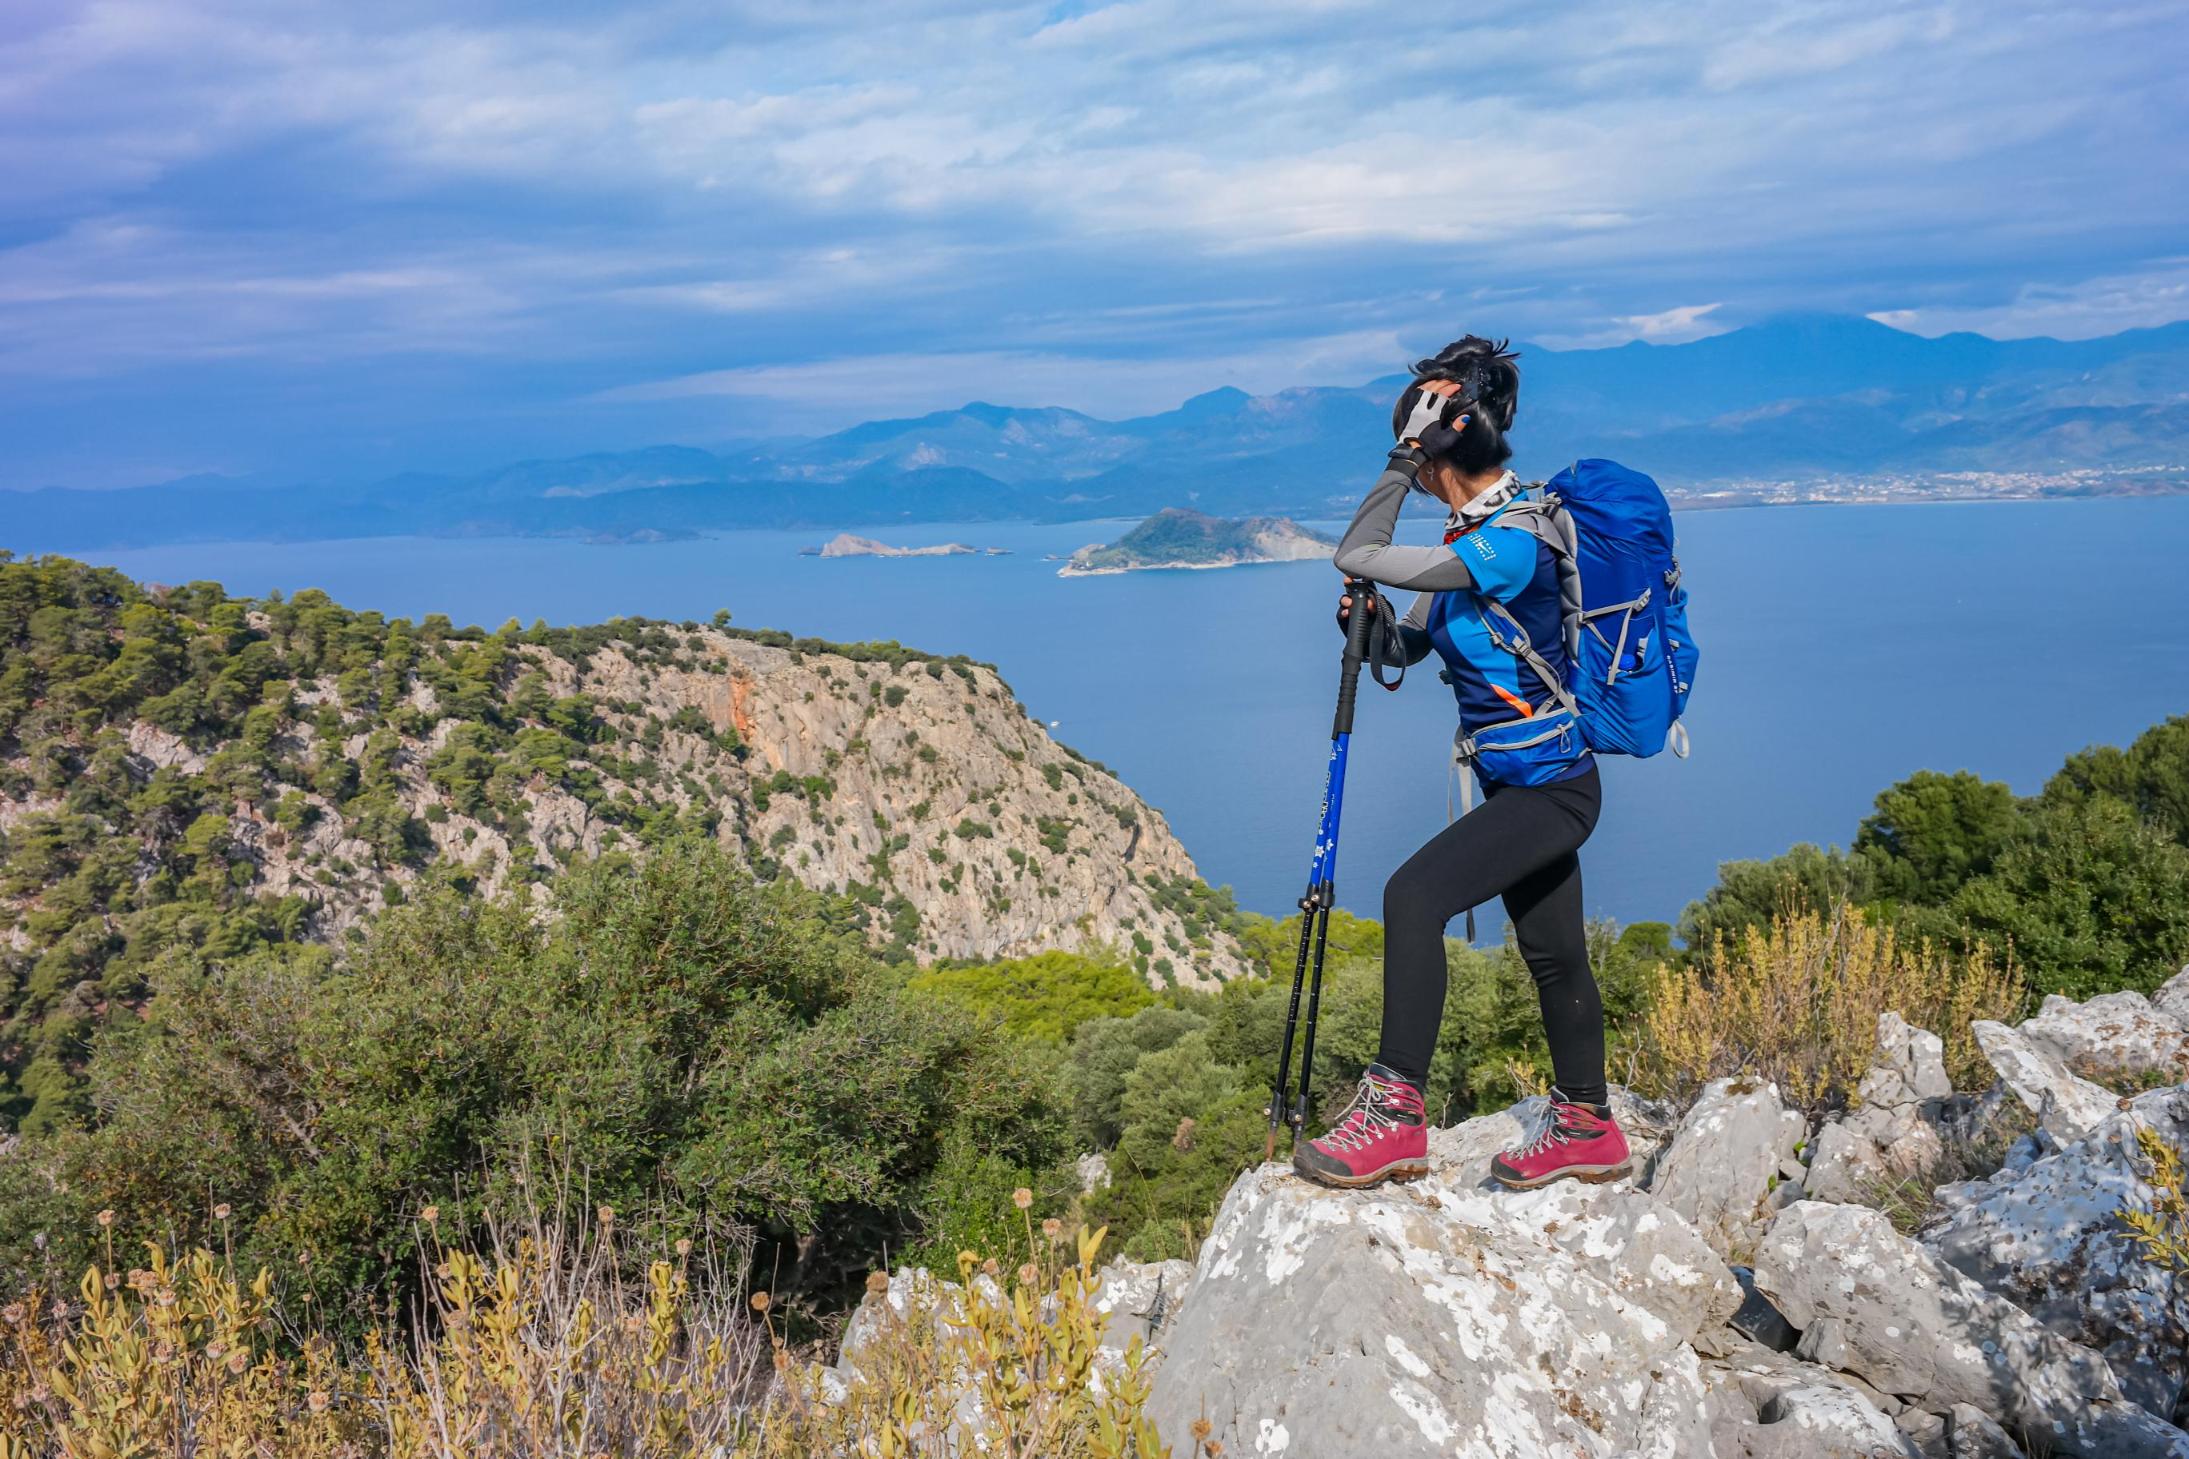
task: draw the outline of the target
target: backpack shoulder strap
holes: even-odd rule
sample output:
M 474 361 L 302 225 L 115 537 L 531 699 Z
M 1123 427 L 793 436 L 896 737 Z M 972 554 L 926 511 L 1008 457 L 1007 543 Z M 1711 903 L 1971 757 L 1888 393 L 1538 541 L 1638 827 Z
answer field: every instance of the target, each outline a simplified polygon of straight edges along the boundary
M 1576 533 L 1570 514 L 1565 511 L 1562 499 L 1554 493 L 1546 492 L 1539 496 L 1519 496 L 1501 510 L 1495 524 L 1529 532 L 1562 557 L 1571 558 L 1577 554 L 1578 546 Z M 1526 489 L 1532 491 L 1541 490 L 1540 483 Z
M 1540 497 L 1519 497 L 1499 514 L 1498 524 L 1529 532 L 1551 550 L 1556 560 L 1560 586 L 1562 631 L 1569 657 L 1578 656 L 1584 613 L 1577 534 L 1571 514 L 1566 511 L 1559 495 L 1546 491 Z

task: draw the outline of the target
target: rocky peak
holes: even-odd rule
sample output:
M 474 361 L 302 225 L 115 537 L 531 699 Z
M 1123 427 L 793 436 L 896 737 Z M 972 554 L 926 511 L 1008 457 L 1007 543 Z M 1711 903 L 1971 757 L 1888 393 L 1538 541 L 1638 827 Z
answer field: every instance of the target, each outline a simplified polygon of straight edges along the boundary
M 2092 1009 L 2055 1000 L 2032 1026 L 1991 1039 L 2002 1087 L 1984 1100 L 1950 1093 L 1931 1037 L 1886 1013 L 1867 1105 L 1824 1121 L 1823 1131 L 1853 1127 L 1834 1177 L 1843 1199 L 1811 1199 L 1795 1148 L 1811 1125 L 1761 1080 L 1719 1080 L 1681 1114 L 1613 1093 L 1636 1149 L 1635 1175 L 1614 1183 L 1507 1192 L 1488 1179 L 1488 1158 L 1542 1118 L 1538 1100 L 1433 1133 L 1427 1178 L 1361 1193 L 1321 1189 L 1272 1164 L 1243 1175 L 1228 1194 L 1170 1320 L 1150 1412 L 1174 1445 L 1202 1419 L 1226 1454 L 1737 1459 L 2189 1458 L 2189 1433 L 2174 1425 L 2184 1359 L 2162 1272 L 2130 1251 L 2118 1213 L 2155 1198 L 2133 1151 L 2139 1129 L 2189 1146 L 2189 1084 L 2115 1097 L 2097 1124 L 2063 1140 L 2040 1126 L 1991 1178 L 1938 1191 L 1938 1214 L 1916 1235 L 1867 1204 L 1862 1174 L 1908 1177 L 1894 1153 L 1911 1130 L 1928 1129 L 1935 1150 L 1959 1118 L 2024 1100 L 2031 1116 L 2066 1121 L 2072 1108 L 2042 1081 L 2123 1059 L 2120 1030 L 2181 1028 L 2172 1006 L 2114 996 Z M 2172 1070 L 2175 1041 L 2158 1038 L 2143 1061 Z

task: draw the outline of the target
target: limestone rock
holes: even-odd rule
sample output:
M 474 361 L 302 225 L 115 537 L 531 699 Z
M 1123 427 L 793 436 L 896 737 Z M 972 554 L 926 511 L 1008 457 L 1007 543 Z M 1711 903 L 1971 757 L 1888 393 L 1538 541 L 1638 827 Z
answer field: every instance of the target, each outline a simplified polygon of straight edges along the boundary
M 1082 1194 L 1090 1194 L 1110 1186 L 1112 1179 L 1106 1154 L 1098 1150 L 1081 1155 L 1078 1159 L 1075 1168 Z
M 1532 1222 L 1613 1290 L 1653 1312 L 1683 1340 L 1692 1342 L 1727 1323 L 1742 1305 L 1744 1293 L 1735 1275 L 1688 1223 L 1631 1187 L 1605 1188 L 1565 1181 L 1533 1192 L 1511 1193 L 1504 1198 L 1511 1215 Z
M 1690 1220 L 1715 1250 L 1732 1260 L 1745 1256 L 1765 1222 L 1765 1202 L 1782 1159 L 1792 1154 L 1806 1132 L 1803 1115 L 1784 1106 L 1775 1084 L 1748 1078 L 1719 1079 L 1706 1087 L 1686 1115 L 1670 1145 L 1658 1161 L 1650 1191 L 1660 1202 Z
M 1893 1417 L 1894 1424 L 1923 1459 L 1952 1459 L 1948 1427 L 1944 1419 L 1919 1409 L 1908 1408 Z
M 2021 1036 L 2063 1061 L 2076 1075 L 2106 1084 L 2142 1083 L 2159 1076 L 2169 1085 L 2189 1078 L 2189 1030 L 2154 1008 L 2152 1002 L 2134 991 L 2104 993 L 2079 1004 L 2055 994 L 2045 998 L 2038 1013 L 2019 1027 Z
M 869 1293 L 854 1310 L 842 1334 L 835 1368 L 847 1378 L 857 1372 L 859 1356 L 891 1323 L 913 1321 L 931 1315 L 938 1321 L 947 1321 L 963 1313 L 963 1292 L 957 1283 L 947 1281 L 922 1268 L 900 1268 L 890 1276 L 886 1290 Z
M 1788 1388 L 1775 1395 L 1759 1412 L 1760 1427 L 1745 1434 L 1746 1454 L 1756 1459 L 1920 1459 L 1919 1451 L 1884 1413 L 1846 1385 L 1817 1383 Z
M 1943 1418 L 1913 1409 L 1905 1409 L 1892 1420 L 1915 1455 L 1922 1459 L 1952 1459 L 1948 1428 Z
M 1374 1453 L 1381 1459 L 1472 1453 L 1542 1456 L 1632 1454 L 1671 1459 L 1710 1454 L 1713 1401 L 1682 1331 L 1721 1308 L 1730 1277 L 1679 1217 L 1627 1185 L 1558 1188 L 1523 1194 L 1480 1190 L 1471 1155 L 1511 1113 L 1433 1143 L 1430 1175 L 1408 1186 L 1353 1193 L 1320 1189 L 1271 1164 L 1239 1178 L 1218 1212 L 1156 1381 L 1149 1412 L 1164 1434 L 1181 1434 L 1205 1411 L 1228 1454 L 1286 1453 L 1314 1456 Z
M 2149 1001 L 2154 1010 L 2189 1030 L 2189 966 L 2185 966 L 2182 970 L 2171 977 L 2152 994 Z
M 2062 1060 L 2002 1023 L 1979 1019 L 1970 1025 L 1983 1053 L 2004 1082 L 2037 1118 L 2042 1129 L 2062 1143 L 2075 1140 L 2118 1109 L 2119 1096 L 2073 1073 Z
M 2119 1219 L 2122 1209 L 2147 1205 L 2154 1193 L 2143 1177 L 2134 1139 L 2138 1128 L 2150 1128 L 2177 1148 L 2189 1148 L 2189 1087 L 2143 1095 L 2077 1141 L 2020 1169 L 1954 1188 L 1953 1213 L 1921 1239 L 1932 1252 L 1994 1293 L 2013 1301 L 2057 1334 L 2103 1351 L 2130 1396 L 2161 1417 L 2172 1413 L 2182 1370 L 2189 1359 L 2166 1312 L 2167 1279 L 2142 1259 L 2123 1234 Z
M 1797 1459 L 1811 1455 L 1916 1455 L 1932 1459 L 1907 1433 L 1906 1414 L 1892 1418 L 1860 1381 L 1794 1360 L 1791 1356 L 1749 1345 L 1726 1362 L 1705 1366 L 1705 1380 L 1718 1400 L 1720 1412 L 1713 1439 L 1719 1459 Z M 1944 1422 L 1935 1421 L 1943 1457 Z M 1878 1425 L 1896 1431 L 1889 1439 Z
M 2008 1433 L 1982 1411 L 1965 1404 L 1957 1404 L 1949 1412 L 1950 1433 L 1948 1453 L 1951 1459 L 2023 1459 L 2023 1452 Z
M 1756 1282 L 1804 1334 L 1804 1349 L 1913 1404 L 1936 1411 L 1962 1402 L 2003 1420 L 2067 1453 L 2127 1459 L 2189 1459 L 2189 1436 L 2126 1400 L 2111 1368 L 2099 1354 L 2064 1339 L 1897 1231 L 1877 1212 L 1853 1206 L 1801 1201 L 1778 1216 L 1758 1251 Z M 1812 1342 L 1809 1330 L 1829 1322 L 1824 1339 Z
M 1742 1301 L 1727 1323 L 1731 1328 L 1762 1347 L 1782 1352 L 1794 1349 L 1799 1336 L 1767 1296 L 1756 1288 L 1752 1268 L 1735 1265 L 1732 1269 L 1740 1288 Z
M 1953 1092 L 1940 1038 L 1887 1011 L 1878 1018 L 1876 1059 L 1858 1086 L 1855 1107 L 1846 1118 L 1819 1129 L 1803 1186 L 1811 1198 L 1839 1202 L 1862 1201 L 1881 1182 L 1917 1175 L 1936 1166 L 1945 1149 L 1936 1124 L 1942 1108 Z
M 1192 1264 L 1176 1259 L 1153 1263 L 1113 1262 L 1101 1270 L 1094 1306 L 1109 1318 L 1100 1346 L 1114 1359 L 1121 1361 L 1134 1339 L 1139 1339 L 1149 1360 L 1160 1359 L 1168 1335 L 1177 1321 L 1193 1271 Z

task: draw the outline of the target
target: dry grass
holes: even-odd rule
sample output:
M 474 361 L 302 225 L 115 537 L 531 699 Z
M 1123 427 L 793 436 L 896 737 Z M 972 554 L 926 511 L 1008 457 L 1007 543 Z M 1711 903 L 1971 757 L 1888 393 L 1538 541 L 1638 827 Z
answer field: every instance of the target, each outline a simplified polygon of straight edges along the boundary
M 1986 1082 L 1988 1069 L 1969 1029 L 1972 1020 L 2013 1018 L 2027 1003 L 2027 989 L 2018 970 L 1979 947 L 1963 958 L 1927 943 L 1906 946 L 1889 927 L 1874 927 L 1858 909 L 1842 905 L 1828 916 L 1799 911 L 1781 914 L 1768 929 L 1752 929 L 1736 945 L 1720 940 L 1685 968 L 1659 966 L 1641 1028 L 1636 1071 L 1641 1088 L 1658 1095 L 1683 1095 L 1711 1079 L 1746 1072 L 1770 1078 L 1795 1102 L 1812 1111 L 1846 1101 L 1872 1060 L 1878 1014 L 1895 1010 L 1912 1024 L 1938 1031 L 1957 1087 Z
M 1138 1344 L 1097 1376 L 1096 1357 L 1107 1318 L 1095 1310 L 1097 1231 L 1069 1245 L 1051 1224 L 1036 1256 L 999 1280 L 972 1281 L 945 1311 L 880 1321 L 849 1384 L 777 1338 L 765 1294 L 742 1295 L 716 1271 L 695 1270 L 689 1242 L 669 1258 L 634 1266 L 606 1213 L 590 1232 L 538 1225 L 475 1253 L 427 1243 L 434 1284 L 407 1336 L 388 1331 L 349 1346 L 288 1324 L 266 1271 L 244 1281 L 225 1258 L 201 1249 L 175 1261 L 151 1248 L 145 1266 L 122 1274 L 112 1263 L 91 1269 L 69 1299 L 35 1292 L 0 1311 L 0 1459 L 137 1459 L 157 1455 L 279 1456 L 283 1459 L 571 1459 L 718 1456 L 722 1459 L 878 1459 L 973 1451 L 1019 1459 L 1160 1459 L 1167 1453 L 1141 1411 L 1148 1392 Z
M 1986 1178 L 2000 1171 L 2011 1148 L 2037 1127 L 2035 1118 L 2018 1100 L 2008 1102 L 1981 1132 L 1970 1139 L 1947 1134 L 1937 1160 L 1903 1176 L 1880 1176 L 1866 1183 L 1860 1194 L 1861 1202 L 1885 1214 L 1903 1234 L 1914 1235 L 1929 1225 L 1940 1212 L 1938 1188 L 1949 1184 Z

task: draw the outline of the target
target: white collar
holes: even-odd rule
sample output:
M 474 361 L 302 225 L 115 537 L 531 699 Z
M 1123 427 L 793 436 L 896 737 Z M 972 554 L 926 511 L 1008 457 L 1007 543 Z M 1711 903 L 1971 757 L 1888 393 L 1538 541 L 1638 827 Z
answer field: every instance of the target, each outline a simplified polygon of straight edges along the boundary
M 1476 526 L 1507 505 L 1518 492 L 1517 478 L 1511 469 L 1507 469 L 1496 483 L 1461 506 L 1452 510 L 1448 518 L 1447 528 L 1464 528 Z

